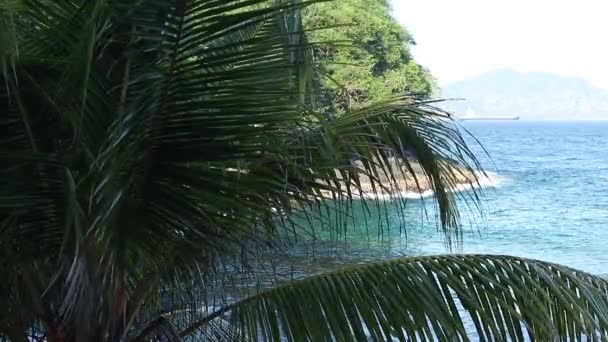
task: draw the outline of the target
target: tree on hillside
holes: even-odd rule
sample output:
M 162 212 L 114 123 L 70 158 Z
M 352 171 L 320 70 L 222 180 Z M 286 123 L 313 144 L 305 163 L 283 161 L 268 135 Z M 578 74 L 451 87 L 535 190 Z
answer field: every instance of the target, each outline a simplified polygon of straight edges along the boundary
M 522 340 L 525 334 L 539 341 L 608 333 L 608 289 L 604 280 L 558 265 L 510 257 L 490 256 L 448 256 L 407 258 L 355 266 L 267 288 L 249 296 L 236 291 L 223 301 L 213 300 L 226 290 L 221 279 L 246 267 L 247 257 L 276 251 L 297 236 L 300 240 L 314 233 L 290 219 L 295 216 L 306 217 L 312 225 L 319 220 L 314 209 L 331 210 L 331 203 L 351 204 L 361 193 L 360 178 L 388 180 L 373 187 L 399 192 L 394 172 L 410 173 L 410 153 L 423 168 L 434 189 L 442 228 L 448 237 L 458 238 L 458 217 L 452 192 L 457 172 L 444 162 L 449 159 L 471 170 L 478 166 L 449 116 L 409 97 L 397 97 L 383 103 L 351 110 L 329 121 L 311 109 L 301 95 L 310 89 L 311 70 L 299 15 L 304 4 L 298 1 L 150 0 L 98 0 L 62 1 L 26 0 L 0 2 L 0 274 L 0 340 L 66 342 L 71 341 L 326 340 L 405 339 L 469 339 L 465 317 L 473 322 L 473 331 L 489 340 Z M 338 231 L 341 227 L 329 225 L 324 228 Z
M 310 40 L 321 43 L 315 50 L 315 57 L 320 69 L 321 101 L 324 105 L 340 110 L 365 106 L 375 102 L 388 99 L 395 95 L 409 93 L 423 98 L 431 95 L 435 83 L 430 73 L 413 59 L 410 48 L 415 42 L 412 36 L 391 16 L 389 4 L 386 0 L 342 0 L 315 4 L 306 9 L 304 19 Z M 316 26 L 325 29 L 315 30 Z

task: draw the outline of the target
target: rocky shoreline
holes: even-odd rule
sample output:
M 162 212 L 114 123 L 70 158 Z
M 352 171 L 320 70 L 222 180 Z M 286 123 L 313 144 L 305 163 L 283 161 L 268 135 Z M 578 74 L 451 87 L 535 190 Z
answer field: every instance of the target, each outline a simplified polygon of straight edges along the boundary
M 359 184 L 351 186 L 354 197 L 377 198 L 406 197 L 425 197 L 433 195 L 433 186 L 430 178 L 426 175 L 418 162 L 410 161 L 410 165 L 413 172 L 407 172 L 393 162 L 391 166 L 392 175 L 381 174 L 376 177 L 372 178 L 366 175 L 361 175 L 359 179 Z M 469 170 L 459 166 L 450 166 L 452 169 L 452 175 L 454 186 L 451 191 L 461 191 L 482 186 L 483 181 L 487 179 L 487 175 Z M 332 197 L 332 192 L 326 191 L 323 197 L 328 198 Z M 362 168 L 361 162 L 357 162 L 357 167 Z M 343 181 L 342 188 L 346 186 Z

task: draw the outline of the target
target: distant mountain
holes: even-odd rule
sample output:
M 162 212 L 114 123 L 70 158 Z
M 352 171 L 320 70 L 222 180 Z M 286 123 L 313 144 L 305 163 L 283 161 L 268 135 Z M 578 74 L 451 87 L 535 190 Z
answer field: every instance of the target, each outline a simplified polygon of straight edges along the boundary
M 608 119 L 608 91 L 592 85 L 584 79 L 541 72 L 523 73 L 507 69 L 500 69 L 466 80 L 453 83 L 444 87 L 441 94 L 441 98 L 464 98 L 465 100 L 447 102 L 443 107 L 459 116 L 477 117 L 482 116 L 520 116 L 524 119 Z

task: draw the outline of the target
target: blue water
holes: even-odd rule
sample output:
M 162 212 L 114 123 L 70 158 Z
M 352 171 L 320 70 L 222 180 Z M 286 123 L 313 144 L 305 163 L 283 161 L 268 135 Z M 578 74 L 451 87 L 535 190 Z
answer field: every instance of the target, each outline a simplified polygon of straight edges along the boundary
M 551 261 L 601 275 L 608 275 L 608 122 L 586 122 L 468 121 L 463 124 L 480 142 L 488 152 L 489 157 L 471 140 L 471 148 L 476 152 L 483 165 L 497 181 L 496 187 L 486 188 L 481 199 L 482 211 L 469 207 L 464 199 L 459 200 L 464 230 L 461 243 L 453 243 L 450 248 L 446 247 L 445 235 L 438 232 L 431 199 L 408 201 L 405 208 L 396 205 L 370 209 L 371 215 L 364 216 L 361 209 L 355 210 L 354 217 L 346 224 L 343 235 L 333 233 L 333 237 L 344 240 L 344 249 L 352 259 L 335 261 L 331 258 L 322 260 L 323 268 L 330 267 L 327 263 L 361 262 L 399 256 L 452 253 L 474 253 L 505 254 Z M 330 248 L 319 243 L 315 248 Z
M 608 122 L 532 122 L 520 121 L 498 122 L 479 122 L 465 122 L 465 127 L 484 145 L 493 161 L 483 158 L 486 168 L 495 171 L 502 180 L 496 188 L 487 191 L 483 199 L 486 215 L 480 227 L 480 237 L 465 236 L 463 247 L 464 252 L 506 254 L 540 259 L 560 263 L 596 274 L 608 274 Z

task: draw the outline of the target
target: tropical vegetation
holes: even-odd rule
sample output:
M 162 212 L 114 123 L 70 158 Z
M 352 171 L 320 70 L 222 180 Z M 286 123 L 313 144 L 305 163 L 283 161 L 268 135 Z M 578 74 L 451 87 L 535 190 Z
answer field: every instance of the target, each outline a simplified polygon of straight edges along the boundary
M 345 110 L 362 107 L 400 95 L 406 94 L 423 98 L 429 98 L 436 88 L 434 79 L 428 70 L 416 62 L 411 53 L 411 47 L 416 44 L 413 36 L 392 17 L 389 0 L 342 0 L 317 3 L 306 8 L 303 17 L 305 26 L 309 30 L 307 34 L 310 41 L 323 43 L 314 47 L 317 70 L 321 75 L 317 81 L 319 85 L 319 103 L 334 113 L 340 113 Z
M 479 167 L 450 116 L 414 96 L 400 95 L 329 118 L 315 110 L 315 74 L 310 57 L 317 44 L 309 42 L 299 14 L 309 2 L 253 0 L 75 0 L 69 1 L 15 0 L 0 2 L 0 270 L 0 340 L 19 341 L 338 340 L 419 340 L 442 339 L 523 340 L 525 336 L 538 340 L 608 337 L 608 300 L 605 280 L 555 264 L 504 256 L 458 255 L 403 258 L 350 267 L 247 291 L 247 285 L 270 273 L 257 266 L 283 252 L 295 239 L 316 239 L 315 229 L 338 230 L 341 226 L 326 225 L 317 229 L 318 213 L 343 205 L 331 215 L 346 215 L 354 202 L 380 203 L 361 192 L 360 178 L 371 179 L 376 190 L 398 194 L 394 164 L 400 173 L 411 173 L 411 162 L 419 163 L 433 186 L 440 224 L 448 243 L 458 243 L 461 233 L 453 188 L 456 177 L 455 163 L 471 171 Z M 373 182 L 382 175 L 387 182 Z

